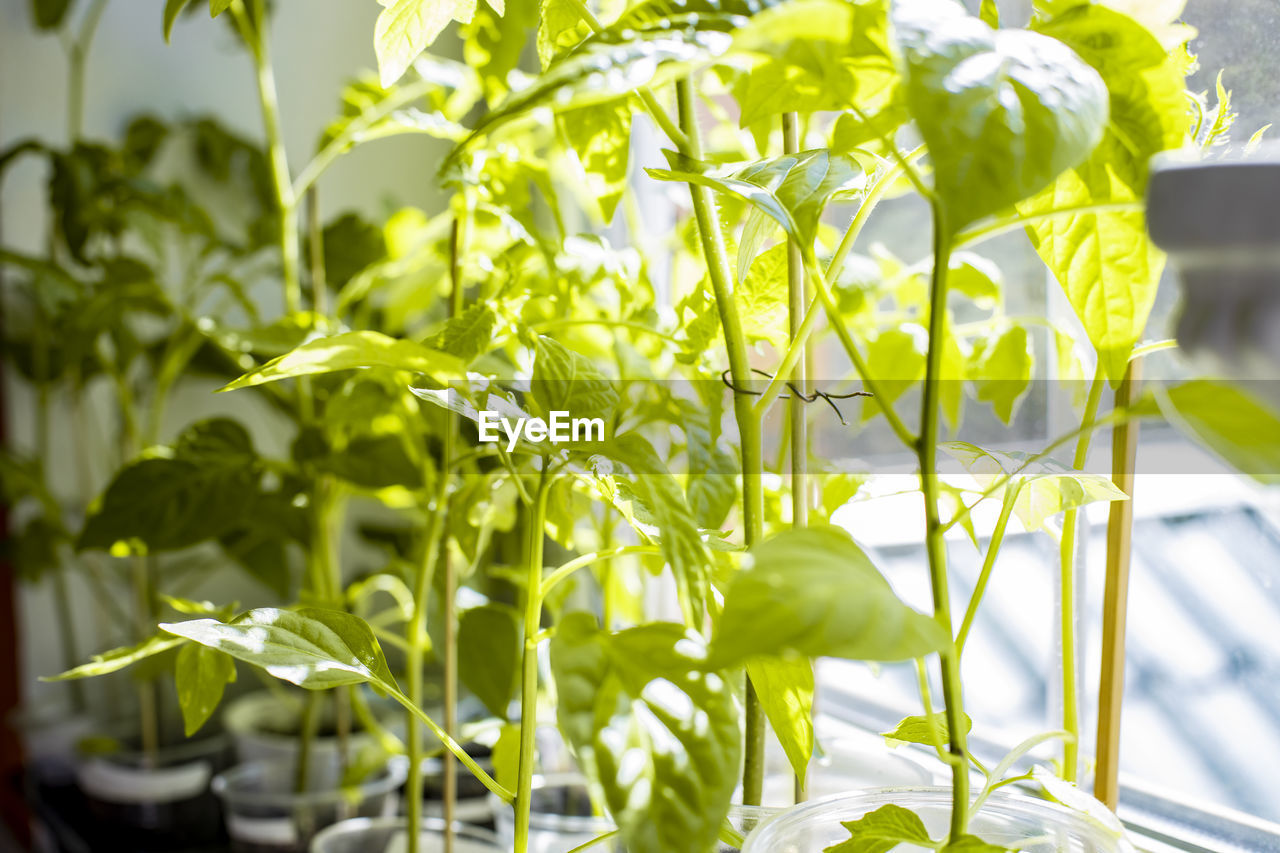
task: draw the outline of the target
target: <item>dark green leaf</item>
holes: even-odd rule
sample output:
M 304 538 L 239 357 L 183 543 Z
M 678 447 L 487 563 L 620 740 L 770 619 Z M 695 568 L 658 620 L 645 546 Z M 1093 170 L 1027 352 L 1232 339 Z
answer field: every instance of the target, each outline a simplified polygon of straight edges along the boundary
M 233 659 L 220 651 L 200 645 L 186 643 L 179 652 L 174 672 L 177 693 L 183 717 L 186 737 L 190 737 L 198 731 L 210 717 L 220 702 L 227 684 L 236 680 L 236 671 Z
M 919 0 L 895 5 L 893 16 L 894 33 L 902 60 L 906 104 L 929 149 L 934 171 L 935 191 L 948 214 L 948 227 L 954 230 L 1006 208 L 1046 187 L 1063 171 L 1082 162 L 1100 141 L 1107 118 L 1107 91 L 1099 75 L 1058 40 L 1020 30 L 994 30 L 951 0 Z
M 395 689 L 395 680 L 388 668 L 381 649 L 369 626 L 357 617 L 341 611 L 307 608 L 291 611 L 272 608 L 263 608 L 247 612 L 228 623 L 207 619 L 160 624 L 161 629 L 262 668 L 273 676 L 309 689 L 323 689 L 342 685 L 369 682 L 384 689 Z
M 809 658 L 832 656 L 856 660 L 895 661 L 925 656 L 949 645 L 950 639 L 937 622 L 902 603 L 867 556 L 844 531 L 830 526 L 784 531 L 749 549 L 749 564 L 734 576 L 725 594 L 724 609 L 712 646 L 711 666 L 728 667 L 753 658 L 795 654 Z
M 1102 76 L 1110 92 L 1110 118 L 1102 142 L 1087 160 L 1060 176 L 1050 187 L 1017 208 L 1025 217 L 1092 204 L 1132 204 L 1135 209 L 1054 216 L 1029 225 L 1027 230 L 1039 254 L 1061 284 L 1100 357 L 1105 373 L 1114 385 L 1123 377 L 1133 345 L 1142 337 L 1164 266 L 1164 256 L 1148 238 L 1143 205 L 1152 155 L 1182 146 L 1188 131 L 1186 88 L 1179 64 L 1146 29 L 1128 17 L 1099 5 L 1080 5 L 1040 26 L 1039 30 L 1069 45 Z
M 851 835 L 849 840 L 825 848 L 824 853 L 888 853 L 903 844 L 907 844 L 930 848 L 935 847 L 921 818 L 910 810 L 893 804 L 887 804 L 854 821 L 841 822 Z
M 551 644 L 551 660 L 558 696 L 560 724 L 595 789 L 600 792 L 618 826 L 628 853 L 667 853 L 674 850 L 709 850 L 714 846 L 737 780 L 741 750 L 740 708 L 731 686 L 718 674 L 700 672 L 699 640 L 678 625 L 657 623 L 610 635 L 596 630 L 593 617 L 579 613 L 565 618 Z
M 229 391 L 294 377 L 373 367 L 404 371 L 425 373 L 440 381 L 464 378 L 466 367 L 459 359 L 408 340 L 395 339 L 376 331 L 354 331 L 310 341 L 248 373 L 220 390 Z
M 405 448 L 404 437 L 398 433 L 381 433 L 356 437 L 347 443 L 343 450 L 334 452 L 321 462 L 320 467 L 358 487 L 374 490 L 398 486 L 410 489 L 420 489 L 424 484 L 422 469 L 410 456 Z
M 465 610 L 461 615 L 458 629 L 459 673 L 463 682 L 485 705 L 494 716 L 506 719 L 511 701 L 515 694 L 519 676 L 522 644 L 519 614 L 507 605 L 489 604 Z
M 386 256 L 386 244 L 382 229 L 354 213 L 346 213 L 324 227 L 323 235 L 325 278 L 329 286 L 336 289 L 342 287 L 359 272 Z
M 782 747 L 797 778 L 805 779 L 814 747 L 814 673 L 812 661 L 797 657 L 793 658 L 760 658 L 747 662 L 747 675 L 755 689 L 772 731 Z
M 60 27 L 74 0 L 31 0 L 34 22 L 39 29 L 52 30 Z
M 1176 426 L 1207 447 L 1239 471 L 1262 483 L 1280 483 L 1280 413 L 1252 393 L 1246 385 L 1235 386 L 1207 380 L 1200 380 L 1177 385 L 1156 396 L 1162 412 Z

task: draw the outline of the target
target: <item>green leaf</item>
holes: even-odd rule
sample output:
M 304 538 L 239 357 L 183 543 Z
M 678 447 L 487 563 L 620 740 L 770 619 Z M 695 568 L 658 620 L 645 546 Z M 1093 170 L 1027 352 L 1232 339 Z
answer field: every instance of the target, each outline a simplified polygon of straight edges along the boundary
M 903 324 L 896 328 L 889 328 L 879 333 L 867 346 L 866 361 L 870 375 L 875 376 L 878 382 L 878 392 L 886 402 L 893 402 L 925 376 L 926 358 L 924 350 L 928 336 L 920 333 L 924 332 L 917 324 Z M 864 421 L 874 418 L 882 410 L 877 406 L 868 405 L 861 408 L 861 416 Z
M 343 479 L 360 488 L 375 490 L 398 486 L 410 489 L 421 489 L 424 483 L 421 467 L 409 454 L 405 447 L 405 438 L 399 431 L 372 435 L 357 436 L 347 443 L 344 449 L 333 453 L 321 460 L 318 467 Z
M 656 531 L 664 558 L 671 567 L 676 583 L 678 597 L 689 619 L 702 619 L 709 589 L 710 557 L 692 513 L 678 484 L 655 449 L 640 435 L 629 433 L 615 437 L 589 458 L 589 465 L 602 485 L 624 486 L 627 493 L 642 504 L 645 515 L 657 529 L 645 529 L 646 524 L 633 522 L 644 537 L 652 539 Z
M 450 318 L 442 329 L 426 341 L 426 345 L 437 351 L 446 353 L 468 364 L 493 347 L 493 331 L 497 318 L 491 306 L 483 303 L 475 303 L 456 317 Z
M 697 184 L 742 198 L 778 223 L 806 252 L 811 254 L 819 222 L 828 201 L 835 195 L 860 190 L 866 178 L 859 163 L 851 156 L 820 149 L 763 160 L 730 170 L 707 170 L 704 165 L 673 152 L 665 152 L 672 169 L 645 169 L 653 179 Z
M 767 59 L 735 77 L 733 93 L 740 106 L 740 125 L 746 127 L 770 120 L 782 113 L 792 111 L 806 113 L 857 107 L 864 112 L 879 112 L 891 97 L 897 73 L 888 43 L 888 3 L 878 0 L 851 3 L 826 0 L 793 0 L 755 15 L 749 26 L 735 35 L 737 45 L 767 54 Z
M 210 13 L 212 18 L 215 18 L 228 9 L 232 4 L 233 0 L 210 0 Z
M 536 47 L 541 66 L 545 70 L 557 60 L 569 53 L 593 32 L 588 23 L 583 17 L 574 0 L 542 0 L 539 4 L 539 21 L 536 38 Z
M 1029 386 L 1033 372 L 1033 356 L 1029 334 L 1024 326 L 1011 325 L 993 336 L 977 340 L 969 358 L 966 371 L 975 389 L 978 400 L 992 403 L 996 415 L 1006 424 L 1011 423 L 1016 408 Z
M 39 29 L 46 30 L 53 30 L 60 27 L 68 12 L 74 0 L 31 0 L 32 9 L 34 22 Z
M 632 118 L 631 107 L 624 99 L 613 103 L 608 103 L 566 111 L 557 115 L 557 125 L 569 147 L 575 151 L 586 176 L 585 193 L 598 201 L 603 219 L 606 223 L 612 221 L 618 203 L 626 187 L 628 170 Z
M 762 253 L 751 262 L 734 294 L 745 335 L 751 340 L 766 340 L 780 351 L 784 351 L 789 341 L 787 276 L 788 264 L 788 243 L 779 243 Z
M 91 658 L 90 662 L 74 668 L 56 676 L 40 679 L 44 681 L 61 681 L 100 676 L 116 672 L 129 666 L 136 662 L 168 651 L 182 644 L 184 640 L 162 634 L 158 634 L 132 646 L 117 648 Z
M 227 623 L 206 619 L 159 625 L 161 629 L 264 669 L 270 675 L 309 689 L 319 689 L 368 682 L 383 689 L 395 689 L 396 684 L 373 632 L 363 620 L 345 612 L 315 608 L 303 608 L 293 611 L 261 607 L 246 613 Z
M 692 423 L 684 423 L 688 461 L 688 474 L 685 487 L 686 499 L 698 527 L 705 529 L 719 528 L 732 508 L 738 492 L 737 479 L 738 461 L 736 456 L 724 448 L 721 442 L 714 440 L 706 428 Z
M 995 306 L 999 301 L 1004 289 L 1004 279 L 999 267 L 988 259 L 972 253 L 963 251 L 954 253 L 950 259 L 947 283 L 949 290 L 967 297 L 979 307 L 988 308 Z
M 797 778 L 805 779 L 814 748 L 814 674 L 812 661 L 804 658 L 761 658 L 746 662 L 747 675 L 755 689 L 771 728 L 783 749 Z
M 996 0 L 981 0 L 979 15 L 980 19 L 990 27 L 995 28 L 999 27 L 999 9 Z
M 163 15 L 163 32 L 166 43 L 170 41 L 172 30 L 175 23 L 180 14 L 192 0 L 166 0 Z
M 520 725 L 515 723 L 508 723 L 502 726 L 499 736 L 493 748 L 491 758 L 494 769 L 494 777 L 497 782 L 509 790 L 515 790 L 518 782 L 520 747 Z
M 828 656 L 874 661 L 899 661 L 924 656 L 948 646 L 950 639 L 936 621 L 903 604 L 864 552 L 838 527 L 818 527 L 784 531 L 751 548 L 749 564 L 734 576 L 725 594 L 724 609 L 712 646 L 711 665 L 724 668 L 753 658 L 795 654 L 809 658 Z
M 1109 90 L 1109 120 L 1103 140 L 1088 159 L 1061 175 L 1052 185 L 1017 208 L 1024 217 L 1093 204 L 1132 204 L 1133 210 L 1060 215 L 1035 222 L 1026 228 L 1038 253 L 1060 283 L 1100 357 L 1106 375 L 1114 385 L 1123 378 L 1133 346 L 1142 338 L 1164 266 L 1164 256 L 1149 239 L 1142 204 L 1145 197 L 1151 156 L 1183 145 L 1188 129 L 1186 92 L 1181 70 L 1152 34 L 1128 17 L 1100 6 L 1085 4 L 1041 25 L 1038 30 L 1069 45 L 1101 75 Z
M 185 735 L 189 738 L 200 729 L 216 709 L 222 698 L 226 685 L 236 679 L 236 671 L 233 659 L 220 651 L 196 644 L 185 644 L 179 652 L 174 672 L 177 693 L 184 721 Z
M 1032 771 L 1033 780 L 1042 786 L 1051 798 L 1083 816 L 1090 822 L 1105 830 L 1117 839 L 1124 839 L 1126 830 L 1117 815 L 1101 802 L 1072 783 L 1064 780 L 1048 769 L 1037 766 Z
M 463 378 L 467 367 L 458 358 L 411 341 L 396 339 L 375 331 L 354 331 L 328 337 L 314 339 L 246 374 L 220 390 L 229 391 L 294 377 L 374 367 L 405 371 L 426 373 L 438 381 Z
M 1098 501 L 1128 500 L 1127 496 L 1115 486 L 1108 477 L 1072 469 L 1049 458 L 1034 460 L 1031 454 L 1014 451 L 1004 452 L 987 450 L 966 442 L 940 443 L 941 449 L 959 461 L 984 490 L 1004 475 L 1013 475 L 1006 488 L 1020 489 L 1014 511 L 1027 530 L 1043 529 L 1047 519 L 1059 513 Z
M 464 24 L 471 21 L 476 11 L 476 0 L 378 0 L 383 7 L 375 25 L 374 43 L 382 87 L 388 88 L 397 82 L 419 56 L 429 47 L 448 24 L 455 20 Z
M 560 724 L 585 772 L 619 827 L 623 847 L 631 853 L 666 853 L 673 850 L 712 850 L 736 786 L 741 756 L 741 709 L 729 683 L 718 674 L 701 671 L 700 640 L 677 624 L 656 623 L 609 635 L 596 629 L 593 617 L 576 612 L 565 618 L 551 642 L 550 657 L 556 686 Z
M 1280 482 L 1280 443 L 1275 438 L 1280 435 L 1280 412 L 1251 392 L 1246 385 L 1231 385 L 1208 380 L 1195 380 L 1156 393 L 1161 411 L 1170 422 L 1242 473 L 1268 485 Z
M 195 424 L 180 435 L 169 457 L 144 458 L 120 469 L 90 513 L 77 541 L 77 549 L 111 548 L 116 542 L 138 541 L 149 551 L 180 549 L 224 535 L 242 523 L 246 509 L 245 495 L 256 493 L 260 469 L 248 435 L 242 426 L 226 418 L 217 418 Z
M 949 728 L 945 713 L 938 712 L 928 716 L 922 715 L 905 717 L 892 731 L 883 733 L 884 738 L 894 742 L 922 744 L 931 747 L 949 742 Z M 967 734 L 972 729 L 972 722 L 968 715 L 964 715 L 965 730 Z
M 510 90 L 508 79 L 511 71 L 517 68 L 528 38 L 528 31 L 538 25 L 538 8 L 532 3 L 514 3 L 500 15 L 486 2 L 481 2 L 471 23 L 461 26 L 464 59 L 469 67 L 476 70 L 480 76 L 485 97 L 492 105 Z
M 458 629 L 459 673 L 463 682 L 485 705 L 494 716 L 504 719 L 508 717 L 509 706 L 517 687 L 521 656 L 521 643 L 519 615 L 510 607 L 497 604 L 487 604 L 464 611 L 461 615 Z
M 964 835 L 940 848 L 940 853 L 1013 853 L 1012 849 L 989 843 L 975 836 L 969 835 Z
M 1059 41 L 1023 30 L 994 30 L 951 0 L 919 0 L 895 5 L 892 20 L 903 68 L 905 102 L 928 148 L 934 172 L 934 189 L 947 214 L 947 227 L 955 232 L 976 220 L 995 213 L 1041 190 L 1062 172 L 1085 159 L 1101 139 L 1107 116 L 1107 91 L 1099 75 Z
M 536 354 L 531 385 L 533 399 L 541 408 L 544 416 L 556 411 L 568 412 L 574 418 L 601 418 L 608 425 L 612 419 L 620 399 L 614 383 L 602 373 L 591 359 L 565 347 L 549 337 L 539 335 L 535 346 Z
M 930 848 L 936 848 L 921 818 L 910 810 L 893 804 L 887 804 L 854 821 L 841 822 L 851 835 L 849 840 L 825 848 L 825 853 L 887 853 L 902 844 L 910 844 Z

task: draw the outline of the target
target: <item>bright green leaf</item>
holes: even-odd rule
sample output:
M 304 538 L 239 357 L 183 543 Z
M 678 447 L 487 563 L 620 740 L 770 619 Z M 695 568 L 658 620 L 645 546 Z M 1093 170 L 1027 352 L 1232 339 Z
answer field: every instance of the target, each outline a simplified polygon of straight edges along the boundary
M 426 341 L 427 345 L 433 349 L 450 355 L 468 364 L 493 346 L 493 331 L 497 318 L 491 306 L 483 303 L 475 303 L 456 317 L 451 318 L 441 330 Z
M 992 844 L 972 835 L 964 835 L 940 848 L 940 853 L 1013 853 L 1012 849 Z
M 855 192 L 863 187 L 865 176 L 859 163 L 851 156 L 818 149 L 763 160 L 728 170 L 707 170 L 705 166 L 673 152 L 666 152 L 672 169 L 645 169 L 656 180 L 693 183 L 742 198 L 778 223 L 807 252 L 811 253 L 819 222 L 829 200 L 837 194 Z
M 970 443 L 957 441 L 940 444 L 940 448 L 959 461 L 984 490 L 1006 475 L 1012 475 L 1007 487 L 1020 489 L 1014 512 L 1027 530 L 1042 529 L 1047 519 L 1064 511 L 1099 501 L 1127 500 L 1127 496 L 1114 485 L 1108 477 L 1072 469 L 1049 458 L 1034 460 L 1030 454 L 1016 451 L 1005 452 L 986 450 Z
M 319 689 L 368 682 L 385 689 L 395 689 L 395 681 L 387 666 L 382 650 L 368 625 L 357 617 L 341 611 L 307 608 L 292 611 L 273 608 L 260 608 L 246 613 L 227 623 L 206 619 L 159 625 L 162 630 L 217 650 L 261 668 L 271 675 L 309 689 Z
M 481 78 L 485 98 L 493 105 L 509 91 L 509 75 L 518 65 L 527 40 L 528 30 L 536 26 L 539 19 L 537 6 L 533 3 L 514 3 L 500 14 L 487 3 L 480 3 L 471 22 L 461 27 L 464 59 L 469 67 L 475 69 Z
M 557 126 L 570 148 L 575 151 L 586 176 L 585 192 L 588 196 L 597 200 L 605 223 L 612 221 L 618 203 L 627 185 L 631 127 L 631 107 L 625 99 L 613 102 L 562 112 L 557 117 Z
M 59 28 L 71 7 L 74 0 L 30 0 L 35 24 L 40 30 L 53 30 Z
M 1025 327 L 1014 325 L 1006 328 L 991 337 L 978 340 L 969 359 L 966 371 L 975 389 L 978 400 L 992 403 L 996 415 L 1006 424 L 1011 423 L 1018 404 L 1028 388 L 1033 374 L 1033 356 L 1030 339 Z
M 568 412 L 573 418 L 601 418 L 609 425 L 619 401 L 616 383 L 605 376 L 591 359 L 565 347 L 549 337 L 541 336 L 536 341 L 536 355 L 531 385 L 533 398 L 540 406 L 545 417 L 555 411 Z
M 796 654 L 809 658 L 832 656 L 855 660 L 896 661 L 922 657 L 943 648 L 951 641 L 936 621 L 903 604 L 866 554 L 838 527 L 818 527 L 784 531 L 749 549 L 750 563 L 734 576 L 726 592 L 723 613 L 712 646 L 712 666 L 731 666 L 752 658 Z
M 1090 157 L 1066 172 L 1040 194 L 1018 205 L 1022 216 L 1035 216 L 1062 209 L 1099 204 L 1132 204 L 1134 209 L 1055 216 L 1037 221 L 1026 229 L 1040 256 L 1058 279 L 1100 358 L 1107 376 L 1114 385 L 1123 378 L 1133 346 L 1143 335 L 1164 266 L 1164 256 L 1149 239 L 1141 205 L 1145 197 L 1151 157 L 1162 151 L 1181 147 L 1187 135 L 1187 103 L 1182 72 L 1155 37 L 1131 19 L 1101 6 L 1079 6 L 1039 27 L 1040 31 L 1069 45 L 1102 76 L 1110 91 L 1109 120 L 1103 140 Z
M 179 652 L 174 671 L 177 694 L 183 717 L 186 737 L 190 737 L 200 729 L 216 709 L 222 698 L 226 685 L 236 679 L 236 671 L 233 659 L 220 651 L 197 644 L 185 644 Z
M 227 10 L 232 4 L 233 0 L 210 0 L 210 16 L 215 18 L 223 12 Z
M 1239 471 L 1263 483 L 1280 483 L 1280 412 L 1251 393 L 1246 385 L 1236 386 L 1208 380 L 1196 380 L 1172 387 L 1157 395 L 1161 411 L 1170 422 L 1207 447 Z
M 619 827 L 623 846 L 631 853 L 667 853 L 674 850 L 710 850 L 714 846 L 736 785 L 741 757 L 741 709 L 730 684 L 717 673 L 703 672 L 699 639 L 677 624 L 655 623 L 613 634 L 597 631 L 593 617 L 578 612 L 564 619 L 551 643 L 550 654 L 559 706 L 559 721 L 582 766 Z
M 464 23 L 470 22 L 476 11 L 476 0 L 378 0 L 383 7 L 375 25 L 374 43 L 382 86 L 387 89 L 398 81 L 422 52 L 426 50 L 449 23 L 454 20 Z
M 812 661 L 797 657 L 793 658 L 759 658 L 747 662 L 747 675 L 755 689 L 772 731 L 782 747 L 797 778 L 804 779 L 814 750 L 814 673 Z
M 46 681 L 63 681 L 110 674 L 125 668 L 138 661 L 163 653 L 182 644 L 183 640 L 161 634 L 153 636 L 133 646 L 117 648 L 91 658 L 90 662 L 74 668 L 56 676 L 42 679 Z
M 166 0 L 163 15 L 163 32 L 166 43 L 170 40 L 173 27 L 179 15 L 192 0 Z
M 948 215 L 947 225 L 952 231 L 1004 209 L 1044 188 L 1066 169 L 1082 162 L 1100 141 L 1107 116 L 1107 93 L 1101 77 L 1062 43 L 1042 35 L 1020 30 L 994 30 L 951 0 L 918 0 L 894 5 L 893 27 L 902 60 L 906 103 L 928 147 L 934 172 L 934 188 Z
M 887 804 L 856 820 L 841 823 L 852 834 L 849 840 L 825 848 L 825 853 L 887 853 L 902 844 L 910 844 L 930 848 L 935 847 L 921 818 L 910 810 L 893 804 Z
M 458 629 L 459 673 L 463 682 L 485 705 L 494 716 L 505 719 L 508 714 L 508 707 L 516 691 L 520 666 L 522 644 L 519 614 L 507 605 L 488 604 L 466 610 L 460 616 Z
M 892 742 L 921 744 L 931 747 L 936 745 L 949 743 L 949 728 L 945 713 L 938 712 L 928 716 L 922 715 L 905 717 L 892 731 L 882 733 L 884 737 Z M 966 734 L 972 729 L 972 722 L 968 715 L 964 715 L 965 729 Z
M 749 340 L 766 340 L 780 351 L 784 351 L 789 341 L 788 322 L 788 243 L 779 243 L 758 256 L 751 262 L 734 294 L 741 319 L 743 332 Z
M 355 331 L 309 341 L 239 378 L 221 390 L 228 391 L 293 377 L 375 367 L 425 373 L 440 382 L 463 378 L 467 367 L 458 358 L 411 341 L 396 339 L 375 331 Z

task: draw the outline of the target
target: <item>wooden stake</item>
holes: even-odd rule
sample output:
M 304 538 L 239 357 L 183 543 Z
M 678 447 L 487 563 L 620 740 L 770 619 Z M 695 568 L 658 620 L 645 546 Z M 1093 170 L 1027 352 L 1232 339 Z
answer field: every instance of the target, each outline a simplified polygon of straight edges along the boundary
M 1107 533 L 1107 567 L 1104 604 L 1101 673 L 1099 695 L 1097 741 L 1097 763 L 1094 792 L 1096 797 L 1114 811 L 1117 805 L 1122 702 L 1124 689 L 1125 639 L 1131 549 L 1132 545 L 1134 471 L 1137 453 L 1138 423 L 1127 420 L 1112 432 L 1112 480 L 1131 500 L 1111 502 Z M 1136 396 L 1140 362 L 1134 361 L 1115 395 L 1115 406 L 1117 410 L 1131 405 Z

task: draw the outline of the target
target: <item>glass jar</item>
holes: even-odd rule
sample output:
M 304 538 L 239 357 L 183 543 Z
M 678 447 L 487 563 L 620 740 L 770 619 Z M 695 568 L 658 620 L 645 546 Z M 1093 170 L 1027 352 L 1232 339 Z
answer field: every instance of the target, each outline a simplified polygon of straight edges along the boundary
M 332 825 L 318 834 L 311 843 L 310 853 L 405 853 L 408 849 L 408 832 L 406 819 L 402 817 L 356 818 Z M 456 823 L 454 833 L 453 853 L 491 853 L 502 849 L 494 834 L 477 827 Z M 444 822 L 433 819 L 426 819 L 421 822 L 419 833 L 419 853 L 439 853 L 444 850 Z
M 911 810 L 921 818 L 932 838 L 941 838 L 948 832 L 951 809 L 951 790 L 946 788 L 889 788 L 836 795 L 796 806 L 760 825 L 746 840 L 742 853 L 821 853 L 829 847 L 849 839 L 850 833 L 841 823 L 859 819 L 884 805 L 894 804 Z M 1120 853 L 1124 848 L 1121 841 L 1109 830 L 1080 813 L 1047 801 L 996 791 L 970 821 L 969 833 L 991 843 L 1029 853 Z M 926 853 L 931 848 L 902 844 L 894 848 L 894 853 Z
M 213 790 L 222 801 L 227 832 L 237 853 L 302 853 L 320 830 L 347 818 L 391 816 L 397 805 L 396 792 L 407 777 L 407 762 L 398 757 L 356 785 L 312 784 L 303 792 L 296 792 L 292 762 L 255 762 L 239 765 L 214 779 Z
M 574 773 L 534 776 L 531 801 L 529 853 L 565 853 L 616 829 L 610 817 L 595 814 L 585 776 Z M 515 820 L 514 808 L 491 795 L 499 841 L 506 850 L 514 850 Z M 611 840 L 595 845 L 591 850 L 603 853 L 622 853 L 622 848 Z

